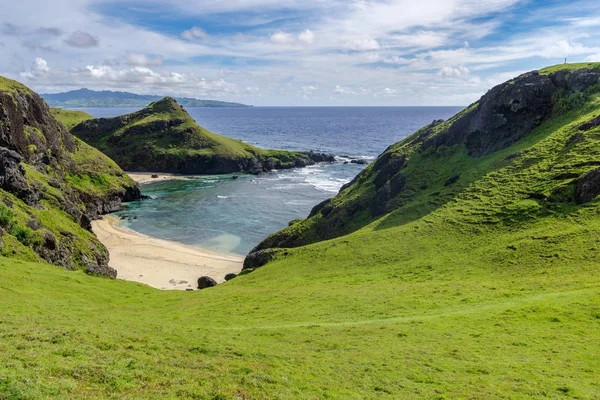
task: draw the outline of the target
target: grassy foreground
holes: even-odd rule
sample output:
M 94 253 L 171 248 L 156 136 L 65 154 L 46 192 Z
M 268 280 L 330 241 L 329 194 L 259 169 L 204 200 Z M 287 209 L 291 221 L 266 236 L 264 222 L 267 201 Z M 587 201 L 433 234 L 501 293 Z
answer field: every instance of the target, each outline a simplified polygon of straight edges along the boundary
M 6 398 L 81 397 L 124 398 L 441 398 L 598 398 L 600 391 L 598 356 L 600 347 L 600 279 L 597 272 L 598 258 L 589 251 L 599 245 L 600 226 L 584 213 L 577 215 L 578 225 L 553 220 L 517 233 L 456 236 L 451 227 L 429 228 L 423 223 L 405 227 L 420 233 L 404 238 L 393 228 L 374 235 L 361 232 L 351 239 L 336 240 L 295 250 L 295 255 L 211 290 L 190 293 L 162 292 L 131 283 L 96 278 L 47 266 L 4 260 L 0 261 L 0 395 Z M 506 247 L 518 243 L 518 256 Z
M 215 288 L 193 292 L 162 292 L 133 283 L 90 277 L 81 272 L 69 272 L 47 265 L 0 258 L 0 398 L 46 398 L 347 399 L 417 399 L 494 398 L 517 399 L 600 399 L 600 213 L 600 198 L 581 205 L 574 203 L 575 178 L 599 165 L 600 153 L 600 125 L 582 132 L 580 125 L 598 116 L 600 96 L 591 92 L 578 97 L 577 105 L 565 97 L 565 107 L 516 144 L 479 158 L 468 157 L 464 146 L 438 147 L 435 152 L 414 153 L 405 173 L 413 194 L 399 197 L 395 210 L 372 221 L 363 218 L 349 235 L 281 251 L 273 262 Z M 333 204 L 349 202 L 373 189 L 367 184 L 343 191 Z M 313 221 L 306 220 L 295 227 L 310 235 Z M 387 151 L 398 152 L 411 143 L 410 137 Z M 447 185 L 447 178 L 461 171 L 460 180 Z M 416 183 L 424 181 L 429 185 L 417 191 Z

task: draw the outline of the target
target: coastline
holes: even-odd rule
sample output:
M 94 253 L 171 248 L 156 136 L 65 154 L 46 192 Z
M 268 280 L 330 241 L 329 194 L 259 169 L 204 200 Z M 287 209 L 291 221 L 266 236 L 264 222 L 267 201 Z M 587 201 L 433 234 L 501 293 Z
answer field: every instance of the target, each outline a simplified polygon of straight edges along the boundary
M 134 181 L 141 185 L 155 182 L 171 180 L 182 180 L 189 179 L 195 175 L 187 175 L 171 173 L 144 172 L 129 172 L 125 171 L 125 173 L 131 177 Z M 152 178 L 152 175 L 158 175 L 158 178 Z
M 222 254 L 196 247 L 150 237 L 128 230 L 119 226 L 119 218 L 108 215 L 103 218 L 92 222 L 93 232 L 109 251 L 110 259 L 109 265 L 118 271 L 117 279 L 139 282 L 161 290 L 184 290 L 197 288 L 197 279 L 202 276 L 209 276 L 219 283 L 224 282 L 224 276 L 229 273 L 238 273 L 242 270 L 243 257 L 238 255 Z

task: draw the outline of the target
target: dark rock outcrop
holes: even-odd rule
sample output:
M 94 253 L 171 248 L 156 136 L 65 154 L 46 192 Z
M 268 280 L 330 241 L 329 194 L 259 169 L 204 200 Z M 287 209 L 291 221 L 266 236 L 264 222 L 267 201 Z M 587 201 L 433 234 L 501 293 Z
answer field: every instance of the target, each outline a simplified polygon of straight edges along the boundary
M 579 130 L 583 131 L 587 131 L 596 127 L 600 126 L 600 116 L 599 116 L 579 126 Z
M 29 205 L 34 206 L 39 202 L 40 197 L 39 193 L 28 185 L 25 179 L 25 170 L 20 164 L 23 159 L 23 157 L 15 151 L 0 146 L 0 188 L 15 195 Z
M 584 68 L 572 72 L 565 70 L 556 72 L 550 75 L 551 80 L 556 88 L 565 92 L 568 94 L 579 93 L 584 91 L 598 82 L 600 76 L 600 72 L 586 68 Z
M 243 270 L 251 269 L 255 269 L 264 266 L 275 258 L 275 256 L 282 252 L 278 249 L 267 249 L 263 250 L 254 251 L 247 255 L 244 261 L 243 266 Z
M 91 229 L 90 222 L 101 214 L 120 209 L 122 201 L 132 201 L 140 198 L 139 189 L 135 183 L 121 178 L 123 173 L 100 153 L 77 140 L 53 116 L 45 102 L 35 93 L 19 83 L 0 78 L 5 86 L 0 91 L 0 189 L 15 196 L 28 206 L 38 209 L 49 209 L 57 213 L 66 213 L 59 218 L 68 217 L 85 229 Z M 44 260 L 67 269 L 81 268 L 95 274 L 116 277 L 116 271 L 108 266 L 108 258 L 106 250 L 102 244 L 93 238 L 62 235 L 55 226 L 48 226 L 31 216 L 25 227 L 41 233 L 39 239 L 29 246 Z M 93 181 L 95 173 L 106 176 L 112 174 L 111 179 L 121 179 L 122 185 L 116 185 L 114 189 L 89 191 L 71 183 L 70 178 L 76 177 Z M 83 242 L 87 243 L 82 253 Z M 92 170 L 99 167 L 99 172 Z
M 543 122 L 551 114 L 553 107 L 553 102 L 556 89 L 550 77 L 534 71 L 523 75 L 508 83 L 497 86 L 484 95 L 473 109 L 453 123 L 445 133 L 432 136 L 424 142 L 423 148 L 446 146 L 461 144 L 465 145 L 470 155 L 474 157 L 481 157 L 510 146 L 520 140 Z
M 237 274 L 233 273 L 229 273 L 225 275 L 225 278 L 224 276 L 225 281 L 229 281 L 237 277 Z
M 213 279 L 207 276 L 203 276 L 198 279 L 197 283 L 200 290 L 216 286 L 217 282 Z
M 575 199 L 578 204 L 583 204 L 591 201 L 595 199 L 600 193 L 600 167 L 584 174 L 578 181 L 576 186 L 575 195 Z

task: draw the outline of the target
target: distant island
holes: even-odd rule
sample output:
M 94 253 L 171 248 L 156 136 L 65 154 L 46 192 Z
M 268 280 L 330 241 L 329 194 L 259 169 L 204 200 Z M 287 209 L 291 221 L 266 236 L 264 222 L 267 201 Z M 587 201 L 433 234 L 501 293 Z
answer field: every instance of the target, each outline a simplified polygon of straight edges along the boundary
M 96 91 L 83 88 L 81 89 L 61 93 L 49 94 L 41 94 L 41 96 L 51 107 L 64 108 L 109 108 L 132 107 L 144 107 L 163 98 L 163 96 L 155 95 L 141 95 L 127 92 L 115 91 Z M 177 100 L 182 106 L 189 107 L 252 107 L 248 105 L 237 103 L 212 100 L 207 100 L 192 98 L 177 98 Z

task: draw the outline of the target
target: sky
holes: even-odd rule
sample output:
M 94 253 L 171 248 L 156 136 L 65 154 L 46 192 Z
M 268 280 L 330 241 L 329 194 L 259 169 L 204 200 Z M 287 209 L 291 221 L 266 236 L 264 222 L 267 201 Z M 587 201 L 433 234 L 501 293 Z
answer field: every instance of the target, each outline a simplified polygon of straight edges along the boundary
M 241 102 L 254 105 L 289 106 L 396 106 L 469 105 L 493 86 L 524 72 L 565 62 L 600 61 L 600 1 L 515 0 L 125 0 L 19 0 L 3 7 L 0 17 L 0 74 L 22 82 L 41 93 L 53 93 L 82 88 L 127 91 L 136 93 L 181 96 Z

